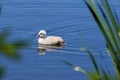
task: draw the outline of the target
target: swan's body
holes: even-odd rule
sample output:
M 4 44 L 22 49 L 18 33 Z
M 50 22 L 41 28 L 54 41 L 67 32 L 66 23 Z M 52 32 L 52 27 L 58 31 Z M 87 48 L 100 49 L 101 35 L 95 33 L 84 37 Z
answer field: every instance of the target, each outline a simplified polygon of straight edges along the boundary
M 55 44 L 59 44 L 60 42 L 64 42 L 62 38 L 57 36 L 49 36 L 45 38 L 40 38 L 38 39 L 38 43 L 43 44 L 49 44 L 47 45 Z
M 48 45 L 60 45 L 60 46 L 64 44 L 64 41 L 61 37 L 57 36 L 50 36 L 46 37 L 46 31 L 42 30 L 38 33 L 38 42 L 39 44 Z

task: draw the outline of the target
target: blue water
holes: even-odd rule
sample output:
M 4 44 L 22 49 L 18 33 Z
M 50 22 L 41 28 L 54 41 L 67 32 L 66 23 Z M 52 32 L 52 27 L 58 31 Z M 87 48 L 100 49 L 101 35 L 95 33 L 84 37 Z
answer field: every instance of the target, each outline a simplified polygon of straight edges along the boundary
M 80 72 L 75 71 L 69 66 L 60 61 L 61 60 L 65 60 L 79 66 L 84 69 L 90 71 L 94 69 L 89 57 L 87 53 L 79 50 L 84 47 L 80 39 L 80 36 L 82 36 L 88 47 L 93 53 L 99 64 L 97 65 L 103 65 L 104 61 L 100 58 L 100 54 L 99 53 L 100 51 L 105 58 L 106 62 L 109 66 L 112 66 L 109 59 L 109 55 L 106 52 L 105 42 L 100 31 L 98 27 L 84 3 L 83 0 L 30 0 L 3 0 L 2 3 L 3 7 L 2 8 L 2 12 L 0 18 L 0 31 L 1 31 L 5 28 L 10 28 L 11 30 L 10 40 L 27 39 L 29 42 L 30 46 L 23 49 L 22 48 L 21 55 L 22 57 L 20 61 L 16 61 L 10 60 L 9 59 L 5 57 L 1 58 L 1 64 L 5 66 L 6 70 L 3 80 L 79 80 L 87 80 L 88 78 L 87 76 Z M 47 35 L 53 35 L 62 36 L 65 41 L 68 44 L 64 46 L 59 50 L 57 51 L 47 51 L 45 55 L 40 55 L 38 51 L 37 50 L 38 45 L 37 44 L 37 40 L 36 36 L 39 31 L 39 30 L 44 29 L 47 31 Z M 115 0 L 113 1 L 113 5 L 115 5 Z M 110 70 L 113 71 L 112 67 Z

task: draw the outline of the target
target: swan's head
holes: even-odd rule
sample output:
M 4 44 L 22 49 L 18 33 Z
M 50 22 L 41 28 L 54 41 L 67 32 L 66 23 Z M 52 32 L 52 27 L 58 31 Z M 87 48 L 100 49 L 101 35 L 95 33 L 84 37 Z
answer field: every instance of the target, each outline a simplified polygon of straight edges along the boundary
M 38 38 L 46 38 L 46 31 L 44 30 L 40 30 L 38 34 Z

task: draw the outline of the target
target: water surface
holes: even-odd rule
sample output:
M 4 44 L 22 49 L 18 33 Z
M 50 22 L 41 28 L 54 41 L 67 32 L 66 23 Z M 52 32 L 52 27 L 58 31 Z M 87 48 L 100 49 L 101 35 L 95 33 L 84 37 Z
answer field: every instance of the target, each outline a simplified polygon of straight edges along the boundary
M 19 61 L 12 61 L 5 57 L 3 57 L 1 61 L 4 66 L 6 66 L 6 73 L 3 80 L 56 80 L 76 80 L 80 79 L 85 80 L 88 78 L 82 73 L 74 71 L 71 67 L 61 62 L 60 60 L 65 60 L 75 64 L 87 70 L 91 71 L 93 70 L 93 66 L 87 53 L 83 51 L 80 51 L 80 48 L 84 48 L 80 38 L 82 36 L 84 40 L 89 48 L 93 53 L 99 64 L 101 65 L 105 62 L 100 58 L 99 53 L 100 52 L 104 55 L 106 62 L 110 65 L 109 55 L 106 52 L 105 42 L 99 29 L 84 3 L 83 0 L 62 0 L 58 1 L 54 0 L 47 1 L 49 0 L 6 0 L 2 1 L 3 4 L 2 13 L 0 17 L 0 28 L 1 32 L 5 27 L 12 29 L 11 34 L 10 40 L 21 39 L 27 39 L 30 43 L 29 47 L 24 48 L 21 52 L 22 59 Z M 38 45 L 36 36 L 39 31 L 39 30 L 43 29 L 47 31 L 47 35 L 51 35 L 62 36 L 65 41 L 68 44 L 64 46 L 59 50 L 57 51 L 47 51 L 45 55 L 41 56 L 37 50 Z M 115 4 L 114 0 L 113 2 L 113 6 Z M 113 72 L 112 68 L 111 69 Z

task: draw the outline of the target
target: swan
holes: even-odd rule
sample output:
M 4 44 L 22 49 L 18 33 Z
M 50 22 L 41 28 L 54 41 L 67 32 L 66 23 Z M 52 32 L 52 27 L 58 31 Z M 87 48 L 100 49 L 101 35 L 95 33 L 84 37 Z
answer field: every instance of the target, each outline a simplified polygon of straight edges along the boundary
M 46 31 L 44 30 L 40 30 L 38 34 L 38 43 L 42 45 L 58 45 L 59 46 L 64 45 L 64 39 L 63 41 L 62 37 L 58 36 L 46 36 Z

